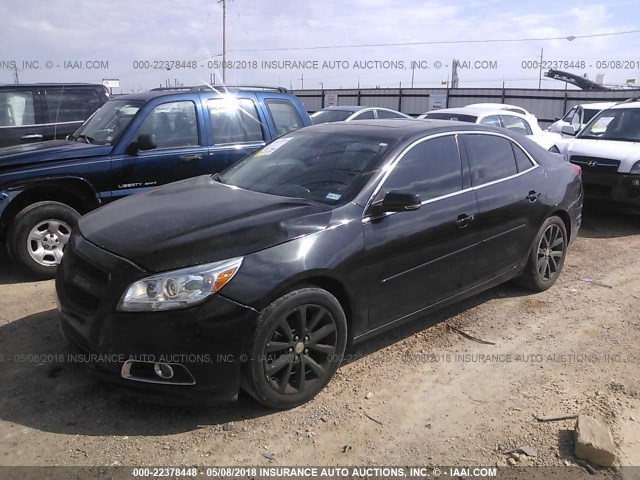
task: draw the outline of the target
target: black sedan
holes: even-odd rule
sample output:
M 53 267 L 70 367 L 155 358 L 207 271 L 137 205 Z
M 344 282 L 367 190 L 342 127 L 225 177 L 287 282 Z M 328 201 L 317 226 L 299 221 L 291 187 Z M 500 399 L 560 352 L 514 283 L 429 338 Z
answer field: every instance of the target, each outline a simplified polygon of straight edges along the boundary
M 156 400 L 182 404 L 226 401 L 236 398 L 240 387 L 271 408 L 290 408 L 312 399 L 330 380 L 340 363 L 346 346 L 395 327 L 445 305 L 512 279 L 538 292 L 553 286 L 561 271 L 569 243 L 576 238 L 581 219 L 582 193 L 580 170 L 522 136 L 489 127 L 441 121 L 383 120 L 312 126 L 287 134 L 217 175 L 196 177 L 124 199 L 82 217 L 68 244 L 56 281 L 63 335 L 81 353 L 95 375 Z

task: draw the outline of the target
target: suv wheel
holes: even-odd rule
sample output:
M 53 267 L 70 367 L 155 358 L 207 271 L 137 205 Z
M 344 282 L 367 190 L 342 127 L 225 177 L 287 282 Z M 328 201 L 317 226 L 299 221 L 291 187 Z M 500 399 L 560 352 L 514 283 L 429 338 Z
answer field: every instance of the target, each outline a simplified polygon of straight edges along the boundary
M 76 227 L 79 215 L 77 211 L 62 203 L 51 201 L 44 201 L 30 205 L 17 214 L 10 229 L 8 245 L 14 260 L 24 269 L 34 276 L 41 279 L 53 278 L 69 239 L 72 229 Z
M 303 288 L 284 295 L 268 306 L 260 315 L 243 378 L 243 386 L 255 399 L 269 407 L 283 409 L 296 407 L 310 400 L 324 388 L 336 372 L 345 350 L 347 341 L 347 325 L 344 312 L 338 300 L 327 291 L 317 288 Z

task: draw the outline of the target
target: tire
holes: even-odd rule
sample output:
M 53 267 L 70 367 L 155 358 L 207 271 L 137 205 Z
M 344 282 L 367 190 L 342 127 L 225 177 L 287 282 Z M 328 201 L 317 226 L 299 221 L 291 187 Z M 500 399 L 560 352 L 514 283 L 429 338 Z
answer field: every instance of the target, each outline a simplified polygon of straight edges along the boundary
M 35 278 L 44 279 L 53 278 L 62 256 L 72 230 L 76 227 L 80 215 L 76 210 L 62 203 L 51 201 L 43 201 L 30 205 L 18 213 L 14 219 L 10 228 L 7 242 L 13 258 L 16 263 Z
M 328 292 L 319 288 L 302 288 L 284 295 L 265 308 L 259 317 L 243 373 L 243 389 L 261 403 L 271 408 L 286 409 L 298 406 L 312 399 L 329 383 L 341 362 L 347 343 L 347 326 L 345 314 L 338 300 Z
M 568 242 L 568 238 L 564 222 L 558 216 L 552 216 L 545 220 L 537 234 L 523 273 L 516 281 L 519 285 L 537 292 L 541 292 L 550 288 L 557 280 L 564 264 Z

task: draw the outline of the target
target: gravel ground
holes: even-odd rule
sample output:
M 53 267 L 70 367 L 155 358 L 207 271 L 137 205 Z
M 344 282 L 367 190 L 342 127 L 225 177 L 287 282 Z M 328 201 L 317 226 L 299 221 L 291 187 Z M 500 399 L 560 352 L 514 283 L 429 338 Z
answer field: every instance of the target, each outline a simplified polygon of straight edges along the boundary
M 67 348 L 57 331 L 53 281 L 32 282 L 17 272 L 6 257 L 0 257 L 0 438 L 0 465 L 504 465 L 510 448 L 528 446 L 536 451 L 536 457 L 520 456 L 515 465 L 568 466 L 586 474 L 573 455 L 573 420 L 538 422 L 535 416 L 584 413 L 600 418 L 611 427 L 617 447 L 618 465 L 640 466 L 640 217 L 587 209 L 580 236 L 571 248 L 560 281 L 546 293 L 532 295 L 508 283 L 354 348 L 332 382 L 314 401 L 290 411 L 270 411 L 243 394 L 237 403 L 206 409 L 171 408 L 137 403 L 90 379 L 80 364 L 16 362 L 17 354 L 67 354 Z M 451 326 L 496 345 L 476 343 L 447 327 Z

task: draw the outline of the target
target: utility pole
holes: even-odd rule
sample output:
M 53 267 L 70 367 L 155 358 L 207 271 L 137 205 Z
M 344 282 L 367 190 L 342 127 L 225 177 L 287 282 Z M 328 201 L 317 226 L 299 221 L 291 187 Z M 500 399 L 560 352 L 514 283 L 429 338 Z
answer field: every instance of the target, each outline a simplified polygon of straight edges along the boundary
M 304 75 L 302 72 L 301 77 L 301 90 L 304 90 Z
M 15 64 L 14 67 L 14 84 L 18 85 L 19 83 L 19 76 L 17 66 L 17 64 Z
M 458 60 L 454 59 L 452 65 L 451 84 L 451 88 L 458 88 L 459 79 L 458 74 L 458 67 L 459 63 Z
M 320 86 L 321 86 L 321 90 L 324 90 L 324 84 L 323 82 L 319 82 Z
M 543 60 L 543 48 L 541 48 L 540 60 L 539 69 L 539 77 L 538 88 L 540 91 L 541 87 L 542 72 Z
M 411 88 L 415 87 L 414 86 L 414 80 L 415 66 L 415 62 L 413 62 L 412 67 L 411 85 Z
M 226 64 L 226 0 L 219 0 L 219 3 L 222 3 L 223 20 L 222 27 L 222 82 L 224 86 L 226 83 L 226 74 L 225 70 Z

